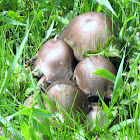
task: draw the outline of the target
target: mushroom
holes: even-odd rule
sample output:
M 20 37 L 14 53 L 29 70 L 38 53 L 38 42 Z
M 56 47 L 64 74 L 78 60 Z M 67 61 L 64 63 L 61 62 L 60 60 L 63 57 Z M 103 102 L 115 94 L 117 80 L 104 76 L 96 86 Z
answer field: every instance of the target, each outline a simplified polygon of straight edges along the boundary
M 108 38 L 110 38 L 114 31 L 114 26 L 109 16 L 104 13 L 100 12 L 88 12 L 80 15 L 79 15 L 72 20 L 62 32 L 59 38 L 62 39 L 70 44 L 73 49 L 75 57 L 78 59 L 76 60 L 81 60 L 83 59 L 84 51 L 88 52 L 89 51 L 96 51 L 100 44 L 100 42 L 103 49 Z
M 69 80 L 63 80 L 61 81 L 57 81 L 51 84 L 46 90 L 47 90 L 49 94 L 46 95 L 48 100 L 53 106 L 52 110 L 55 112 L 57 112 L 57 109 L 60 109 L 63 113 L 63 109 L 69 114 L 71 111 L 72 108 L 72 113 L 71 117 L 77 117 L 77 113 L 80 112 L 84 113 L 85 115 L 90 111 L 89 104 L 86 94 L 80 89 L 75 85 L 75 83 Z M 47 110 L 50 110 L 50 108 L 46 101 L 45 105 Z M 81 123 L 82 121 L 81 117 L 80 115 Z M 63 116 L 65 116 L 64 113 Z
M 37 54 L 36 59 L 33 65 L 33 70 L 39 70 L 43 75 L 40 79 L 38 83 L 41 84 L 45 82 L 48 83 L 50 83 L 57 80 L 68 79 L 72 76 L 74 68 L 74 57 L 73 52 L 71 48 L 67 43 L 62 40 L 59 40 L 55 38 L 50 40 L 49 40 L 43 44 L 38 53 Z
M 31 107 L 32 103 L 36 100 L 34 100 L 35 93 L 34 93 L 28 97 L 25 101 L 23 105 L 26 107 Z M 39 108 L 39 105 L 36 103 L 34 107 L 37 108 Z
M 97 104 L 99 103 L 92 103 L 91 105 L 92 109 L 90 111 L 87 115 L 88 122 L 90 123 L 89 126 L 89 128 L 91 128 L 95 122 L 100 126 L 102 126 L 106 124 L 107 122 L 107 116 L 103 110 L 104 109 L 100 109 L 102 108 Z
M 84 59 L 78 63 L 74 71 L 74 78 L 76 81 L 76 83 L 86 94 L 98 96 L 97 91 L 97 89 L 101 97 L 106 97 L 110 98 L 111 96 L 111 92 L 110 87 L 113 87 L 114 84 L 106 79 L 101 77 L 94 74 L 92 73 L 98 69 L 105 69 L 112 73 L 114 75 L 116 75 L 116 70 L 114 66 L 111 62 L 111 61 L 106 58 L 102 56 L 91 56 Z
M 28 97 L 25 101 L 23 105 L 28 108 L 30 108 L 35 100 L 34 99 L 35 93 L 34 93 Z M 37 102 L 36 103 L 34 106 L 34 108 L 40 109 L 40 108 Z M 38 119 L 42 124 L 43 122 L 43 121 L 41 117 L 38 117 Z M 42 98 L 42 100 L 43 100 L 43 99 Z

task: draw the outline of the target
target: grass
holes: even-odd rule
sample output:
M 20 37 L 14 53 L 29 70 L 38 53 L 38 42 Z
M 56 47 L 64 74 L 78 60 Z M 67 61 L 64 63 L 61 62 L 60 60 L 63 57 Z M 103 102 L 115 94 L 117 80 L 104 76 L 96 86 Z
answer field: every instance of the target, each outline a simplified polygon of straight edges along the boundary
M 136 34 L 140 29 L 140 2 L 133 0 L 65 0 L 48 0 L 26 1 L 6 0 L 8 1 L 0 0 L 0 59 L 1 57 L 0 66 L 0 127 L 4 129 L 4 136 L 0 136 L 1 140 L 10 139 L 68 139 L 91 139 L 93 140 L 99 137 L 101 139 L 134 139 L 132 140 L 140 139 L 140 38 Z M 77 128 L 73 120 L 73 128 L 64 123 L 62 128 L 61 125 L 57 128 L 47 120 L 53 116 L 50 112 L 45 110 L 36 87 L 36 82 L 31 72 L 27 73 L 25 70 L 25 63 L 36 54 L 43 43 L 47 40 L 53 38 L 56 34 L 60 34 L 69 21 L 79 14 L 91 11 L 104 12 L 108 14 L 112 19 L 116 21 L 118 37 L 112 37 L 107 43 L 107 49 L 103 50 L 103 52 L 98 52 L 109 58 L 113 63 L 118 71 L 116 78 L 111 75 L 107 72 L 103 72 L 107 75 L 102 75 L 102 70 L 96 71 L 96 74 L 103 76 L 109 80 L 114 81 L 113 97 L 109 107 L 107 107 L 103 100 L 100 98 L 104 110 L 107 116 L 108 123 L 102 126 L 99 125 L 96 121 L 91 129 L 88 128 L 88 124 L 83 127 L 79 123 Z M 34 92 L 35 92 L 35 103 L 32 104 L 31 108 L 25 108 L 23 104 L 26 98 Z M 45 125 L 37 120 L 37 116 L 41 116 Z M 35 109 L 34 106 L 37 101 L 41 109 Z M 136 30 L 132 29 L 136 26 Z

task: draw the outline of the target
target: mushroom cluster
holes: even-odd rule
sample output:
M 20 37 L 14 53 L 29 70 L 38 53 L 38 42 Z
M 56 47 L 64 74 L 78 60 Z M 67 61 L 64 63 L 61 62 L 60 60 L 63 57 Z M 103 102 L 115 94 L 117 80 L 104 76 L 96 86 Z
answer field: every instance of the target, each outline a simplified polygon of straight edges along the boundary
M 79 15 L 72 20 L 62 32 L 58 38 L 51 39 L 44 43 L 37 54 L 36 59 L 33 65 L 33 70 L 39 70 L 43 76 L 39 79 L 38 85 L 46 83 L 51 85 L 45 88 L 45 93 L 48 99 L 47 103 L 45 100 L 44 102 L 45 108 L 50 111 L 56 112 L 59 110 L 67 111 L 68 114 L 71 114 L 71 109 L 75 117 L 77 116 L 77 113 L 82 113 L 86 115 L 88 114 L 88 118 L 92 121 L 91 116 L 98 115 L 97 110 L 98 106 L 93 106 L 93 102 L 99 102 L 94 100 L 98 98 L 97 90 L 101 97 L 106 97 L 110 99 L 111 97 L 111 92 L 110 88 L 114 86 L 113 83 L 97 75 L 93 74 L 94 71 L 98 69 L 105 69 L 112 73 L 112 74 L 116 75 L 116 70 L 111 61 L 106 58 L 102 56 L 92 56 L 84 58 L 84 52 L 92 51 L 96 51 L 100 46 L 103 49 L 108 38 L 114 33 L 114 29 L 113 22 L 107 14 L 99 12 L 90 12 Z M 29 106 L 30 99 L 26 99 L 24 106 Z M 49 101 L 52 107 L 48 106 L 48 101 Z M 34 97 L 32 94 L 30 98 Z

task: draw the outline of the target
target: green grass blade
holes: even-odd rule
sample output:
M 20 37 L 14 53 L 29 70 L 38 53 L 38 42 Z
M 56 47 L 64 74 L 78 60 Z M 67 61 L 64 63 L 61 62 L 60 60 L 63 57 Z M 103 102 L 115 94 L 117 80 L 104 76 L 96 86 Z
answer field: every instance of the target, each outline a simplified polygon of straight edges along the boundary
M 101 97 L 98 91 L 97 92 L 97 93 L 99 97 L 100 101 L 101 99 L 102 105 L 103 107 L 105 112 L 107 113 L 109 110 L 108 106 L 107 106 Z
M 37 131 L 45 135 L 49 134 L 48 133 L 48 131 L 47 128 L 46 130 L 47 126 L 43 124 L 37 119 L 33 117 L 33 119 L 32 117 L 34 127 L 36 127 L 36 131 Z
M 29 32 L 29 28 L 28 30 L 29 25 L 27 23 L 26 31 L 25 32 L 25 36 L 20 46 L 19 50 L 14 59 L 9 69 L 8 70 L 7 74 L 4 81 L 3 82 L 3 83 L 0 90 L 0 97 L 2 95 L 6 87 L 6 85 L 7 85 L 11 75 L 14 69 L 14 68 L 16 65 L 18 61 L 18 60 L 20 57 L 22 53 L 22 51 L 27 40 Z
M 47 118 L 54 117 L 54 115 L 48 111 L 47 110 L 34 108 L 33 113 L 32 115 L 36 117 L 40 117 L 45 118 L 46 117 Z M 19 111 L 14 114 L 11 115 L 6 118 L 9 120 L 11 120 L 14 116 L 18 116 L 21 112 L 22 117 L 24 115 L 30 116 L 32 109 L 33 108 L 25 108 Z
M 11 132 L 12 132 L 15 138 L 18 139 L 22 140 L 23 138 L 19 132 L 17 127 L 8 121 L 1 115 L 0 116 L 0 122 L 6 126 L 10 131 Z M 16 130 L 16 128 L 17 128 L 17 129 Z
M 88 0 L 84 0 L 84 2 L 85 12 L 89 12 L 90 10 L 88 2 Z
M 132 2 L 137 4 L 140 5 L 140 2 L 139 2 L 135 0 L 130 0 L 128 1 L 132 1 Z
M 39 45 L 40 46 L 41 46 L 43 42 L 47 40 L 51 34 L 53 30 L 54 24 L 54 20 L 53 20 L 49 28 L 46 32 L 46 35 L 44 39 L 43 39 Z
M 116 116 L 113 115 L 111 111 L 111 109 L 109 109 L 107 105 L 106 105 L 104 101 L 101 97 L 98 91 L 97 92 L 97 93 L 101 102 L 102 102 L 102 106 L 104 110 L 105 113 L 107 113 L 103 116 L 101 117 L 104 117 L 106 115 L 110 118 L 112 119 L 108 122 L 108 125 L 107 123 L 105 127 L 108 129 L 108 128 L 112 122 L 113 122 L 116 117 Z
M 29 130 L 31 139 L 34 140 L 39 140 L 39 139 L 34 129 L 34 126 L 32 126 Z
M 125 82 L 125 87 L 133 71 L 137 65 L 140 60 L 140 54 L 138 54 L 138 55 L 134 61 L 134 63 L 133 63 L 131 68 L 128 74 L 127 78 Z
M 50 20 L 54 19 L 55 20 L 62 23 L 66 26 L 69 22 L 69 20 L 68 19 L 61 16 L 56 15 L 52 15 L 54 16 L 51 16 Z
M 92 73 L 95 74 L 104 78 L 114 83 L 115 83 L 115 81 L 116 77 L 110 72 L 104 69 L 98 69 Z
M 30 78 L 31 76 L 31 82 L 33 86 L 35 93 L 34 99 L 37 99 L 39 107 L 41 107 L 42 109 L 46 109 L 45 108 L 41 99 L 39 92 L 39 90 L 37 90 L 37 87 L 31 74 Z
M 132 119 L 127 119 L 129 120 L 122 121 L 122 122 L 111 127 L 109 130 L 111 133 L 115 133 L 122 129 L 128 125 L 134 122 L 136 120 Z
M 135 18 L 133 19 L 132 20 L 128 29 L 127 35 L 130 36 L 133 29 L 135 25 Z M 134 14 L 134 17 L 136 17 L 137 9 L 136 10 Z
M 136 19 L 136 17 L 131 17 L 129 18 L 124 22 L 123 27 L 122 27 L 120 32 L 119 35 L 119 39 L 122 40 L 123 38 L 123 36 L 126 24 L 131 20 L 134 19 Z
M 10 104 L 6 104 L 8 103 L 4 100 L 1 101 L 1 106 L 0 107 L 1 107 L 5 108 L 8 112 L 12 114 L 16 112 L 16 111 L 13 107 L 12 108 Z
M 134 129 L 133 134 L 133 140 L 135 140 L 136 134 L 137 129 L 136 131 L 138 122 L 138 120 L 140 125 L 140 117 L 139 119 L 140 116 L 139 111 L 140 107 L 139 109 L 140 101 L 138 98 L 137 103 L 135 115 Z
M 0 16 L 0 21 L 6 22 L 8 24 L 15 25 L 26 26 L 26 24 L 24 24 L 11 18 L 3 16 Z
M 9 140 L 11 139 L 5 138 L 0 136 L 0 140 Z
M 30 138 L 28 125 L 26 123 L 23 119 L 20 113 L 19 114 L 19 120 L 20 126 L 23 136 L 25 139 L 25 140 L 29 140 Z
M 118 90 L 120 87 L 122 83 L 122 77 L 123 67 L 125 55 L 125 50 L 123 56 L 123 57 L 120 64 L 116 78 L 113 90 L 111 104 L 113 106 L 117 100 L 119 96 L 118 91 Z
M 97 0 L 99 4 L 109 12 L 108 10 L 109 10 L 117 17 L 116 13 L 115 12 L 110 4 L 111 3 L 107 0 Z
M 73 13 L 73 17 L 75 17 L 77 15 L 78 11 L 78 4 L 79 0 L 75 0 L 74 2 Z
M 47 40 L 51 34 L 52 31 L 54 26 L 54 19 L 51 24 L 49 29 L 47 30 L 46 34 L 46 38 L 45 39 Z
M 124 0 L 122 6 L 125 7 L 126 7 L 127 4 L 129 0 Z
M 24 73 L 27 78 L 27 79 L 31 81 L 30 77 L 26 70 L 25 71 L 25 66 L 24 68 L 22 64 L 18 62 L 18 64 L 21 69 Z

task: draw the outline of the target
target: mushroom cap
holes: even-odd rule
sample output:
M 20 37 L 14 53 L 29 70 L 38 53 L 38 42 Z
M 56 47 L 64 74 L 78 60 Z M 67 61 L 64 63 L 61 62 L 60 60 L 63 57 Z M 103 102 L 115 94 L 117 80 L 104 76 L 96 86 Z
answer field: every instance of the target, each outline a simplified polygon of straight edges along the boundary
M 83 60 L 84 50 L 87 52 L 92 50 L 93 51 L 97 51 L 98 45 L 99 47 L 99 41 L 104 49 L 104 46 L 108 38 L 110 38 L 113 32 L 112 30 L 114 27 L 112 29 L 112 21 L 109 16 L 104 13 L 100 12 L 89 12 L 79 15 L 72 20 L 62 32 L 59 38 L 62 39 L 70 44 L 72 44 L 71 47 L 73 48 L 75 57 L 77 58 L 77 60 Z
M 101 77 L 94 74 L 92 73 L 98 69 L 105 69 L 109 71 L 113 74 L 116 75 L 116 70 L 114 66 L 111 61 L 106 58 L 102 56 L 91 56 L 84 59 L 78 63 L 74 71 L 74 79 L 76 80 L 76 84 L 87 94 L 95 95 L 98 96 L 97 91 L 97 89 L 101 97 L 105 96 L 106 97 L 110 98 L 111 96 L 111 92 L 110 87 L 113 87 L 114 84 L 106 79 Z
M 34 93 L 28 97 L 25 101 L 23 105 L 26 107 L 31 107 L 31 106 L 34 101 L 34 99 L 35 93 Z M 34 107 L 37 108 L 39 108 L 39 105 L 36 103 Z
M 91 105 L 92 109 L 90 111 L 87 115 L 87 117 L 90 123 L 89 127 L 92 128 L 93 123 L 94 125 L 94 119 L 96 121 L 98 125 L 102 126 L 106 124 L 107 122 L 107 115 L 105 113 L 98 104 L 99 103 L 92 103 Z
M 69 80 L 63 80 L 61 81 L 57 81 L 52 83 L 47 89 L 47 90 L 49 94 L 46 95 L 48 99 L 49 103 L 50 102 L 59 109 L 61 110 L 60 106 L 64 109 L 65 109 L 69 114 L 72 107 L 72 111 L 76 116 L 77 112 L 81 112 L 81 111 L 85 114 L 86 114 L 90 111 L 89 104 L 86 94 L 80 89 L 75 85 L 75 83 Z M 53 108 L 54 111 L 56 111 L 56 108 Z M 47 110 L 48 109 L 48 105 L 46 105 Z M 55 100 L 55 101 L 51 98 L 53 97 Z M 49 96 L 51 95 L 52 97 Z
M 63 40 L 51 39 L 44 43 L 37 54 L 37 56 L 35 62 L 33 66 L 33 70 L 38 70 L 44 74 L 46 79 L 46 82 L 51 82 L 57 80 L 66 79 L 70 77 L 72 75 L 73 71 L 73 65 L 74 57 L 73 52 L 70 46 L 65 42 Z

